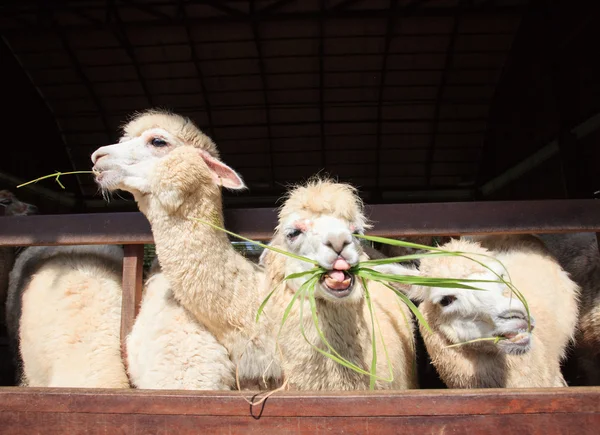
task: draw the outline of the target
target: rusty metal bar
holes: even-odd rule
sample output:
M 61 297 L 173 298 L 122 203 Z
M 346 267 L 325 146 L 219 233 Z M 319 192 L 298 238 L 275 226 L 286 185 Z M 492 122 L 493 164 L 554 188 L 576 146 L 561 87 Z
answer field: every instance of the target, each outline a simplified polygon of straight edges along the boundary
M 600 232 L 600 200 L 576 200 L 522 201 L 440 203 L 374 205 L 366 207 L 366 213 L 374 225 L 369 234 L 382 236 L 517 233 Z M 0 218 L 0 246 L 14 246 L 92 244 L 134 244 L 153 243 L 150 227 L 142 213 L 102 213 L 101 214 L 55 215 Z M 225 211 L 225 222 L 228 229 L 255 240 L 269 240 L 276 224 L 276 210 L 271 208 L 255 208 L 251 209 L 234 209 Z
M 143 273 L 144 245 L 125 245 L 124 250 L 122 296 L 121 321 L 120 333 L 122 349 L 125 349 L 125 340 L 131 331 L 133 327 L 135 319 L 139 311 L 142 295 Z

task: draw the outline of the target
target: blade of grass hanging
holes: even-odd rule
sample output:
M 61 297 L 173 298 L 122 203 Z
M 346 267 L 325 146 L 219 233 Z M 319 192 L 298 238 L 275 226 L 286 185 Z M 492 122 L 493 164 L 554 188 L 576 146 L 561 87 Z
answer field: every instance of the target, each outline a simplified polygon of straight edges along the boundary
M 481 291 L 485 291 L 485 290 L 462 283 L 466 282 L 479 283 L 484 283 L 489 282 L 496 283 L 499 281 L 493 280 L 478 280 L 442 278 L 435 278 L 407 275 L 402 275 L 384 274 L 373 269 L 359 267 L 355 273 L 359 273 L 364 272 L 368 275 L 367 279 L 372 279 L 380 281 L 393 282 L 408 285 L 419 285 L 431 287 L 432 286 L 448 288 L 456 288 Z
M 370 236 L 359 234 L 354 235 L 358 238 L 380 243 L 396 246 L 408 247 L 411 248 L 427 250 L 432 251 L 443 251 L 443 249 L 414 243 L 381 237 L 375 236 Z
M 45 179 L 54 178 L 61 188 L 65 189 L 64 185 L 60 182 L 59 177 L 64 175 L 87 174 L 96 174 L 92 171 L 80 171 L 64 172 L 56 171 L 55 173 L 44 176 L 21 184 L 16 186 L 16 188 L 20 188 L 32 184 L 34 184 Z
M 420 323 L 424 325 L 429 332 L 432 332 L 430 327 L 425 319 L 414 303 L 407 296 L 384 281 L 371 278 L 368 273 L 365 273 L 365 271 L 361 271 L 359 277 L 366 279 L 372 279 L 379 282 L 386 287 L 394 292 L 409 308 L 414 314 Z
M 372 337 L 372 357 L 370 375 L 370 379 L 369 390 L 375 390 L 376 375 L 377 375 L 376 371 L 377 357 L 376 342 L 375 327 L 374 316 L 371 303 L 371 298 L 367 286 L 366 281 L 362 276 L 361 279 L 365 293 L 365 298 L 371 315 Z
M 306 342 L 314 349 L 326 357 L 345 367 L 350 369 L 358 373 L 370 376 L 370 373 L 366 371 L 347 360 L 342 357 L 329 343 L 318 325 L 318 320 L 316 312 L 316 305 L 314 296 L 316 281 L 315 281 L 311 289 L 308 290 L 308 299 L 314 324 L 319 338 L 324 345 L 334 353 L 330 353 L 313 344 L 306 335 L 306 332 L 304 328 L 303 315 L 303 305 L 300 306 L 300 320 L 301 332 Z
M 463 342 L 445 346 L 445 348 L 452 348 L 460 346 L 477 342 L 489 341 L 493 341 L 496 345 L 499 341 L 506 340 L 506 338 L 497 336 L 499 337 L 488 337 L 476 339 L 471 340 Z
M 281 321 L 279 330 L 277 336 L 277 341 L 278 341 L 283 328 L 290 314 L 292 308 L 295 302 L 300 296 L 304 294 L 313 281 L 317 281 L 319 276 L 315 276 L 310 278 L 304 283 L 300 287 L 295 293 L 285 310 Z M 303 303 L 300 300 L 300 309 L 302 310 Z
M 295 254 L 293 254 L 287 251 L 249 239 L 225 229 L 213 223 L 197 218 L 188 218 L 191 220 L 204 224 L 237 238 L 256 245 L 274 252 L 312 264 L 318 266 L 320 265 L 317 261 Z
M 302 277 L 311 274 L 316 274 L 318 271 L 320 274 L 321 268 L 314 268 L 304 272 L 300 272 L 292 274 L 285 276 L 281 282 L 270 292 L 262 302 L 257 312 L 256 317 L 256 322 L 258 322 L 260 316 L 264 310 L 266 305 L 276 290 L 282 285 L 284 281 Z

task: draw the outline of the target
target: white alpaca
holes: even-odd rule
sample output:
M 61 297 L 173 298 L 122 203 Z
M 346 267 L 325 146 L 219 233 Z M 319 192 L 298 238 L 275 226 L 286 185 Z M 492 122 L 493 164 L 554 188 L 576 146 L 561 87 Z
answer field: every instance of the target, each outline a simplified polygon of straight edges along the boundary
M 7 305 L 7 320 L 13 348 L 18 347 L 22 362 L 22 385 L 40 387 L 128 388 L 129 384 L 121 356 L 120 331 L 122 264 L 123 256 L 122 249 L 116 246 L 62 246 L 58 247 L 34 247 L 26 249 L 18 258 L 11 272 Z
M 141 307 L 133 328 L 127 339 L 127 354 L 128 370 L 131 382 L 135 387 L 145 389 L 227 390 L 235 388 L 235 368 L 225 348 L 196 320 L 192 314 L 178 303 L 174 298 L 168 281 L 155 260 L 149 278 L 146 282 Z
M 151 225 L 156 245 L 156 252 L 175 299 L 197 319 L 227 350 L 236 367 L 242 388 L 259 387 L 268 388 L 280 384 L 282 375 L 279 365 L 275 363 L 275 343 L 262 329 L 272 329 L 264 323 L 257 325 L 254 318 L 260 303 L 264 274 L 257 265 L 247 260 L 233 248 L 226 234 L 189 218 L 197 218 L 223 227 L 221 187 L 240 190 L 246 186 L 234 171 L 219 160 L 216 145 L 187 118 L 163 112 L 150 111 L 135 116 L 124 128 L 120 143 L 99 148 L 92 156 L 97 181 L 102 188 L 111 190 L 120 189 L 131 192 Z
M 485 249 L 478 243 L 466 240 L 453 240 L 442 247 L 448 250 L 465 252 L 506 278 L 505 271 L 497 261 L 477 254 L 492 255 L 505 266 L 516 288 L 523 293 L 530 308 L 532 332 L 528 331 L 527 313 L 523 304 L 502 283 L 474 283 L 485 291 L 447 288 L 433 288 L 414 286 L 409 292 L 410 297 L 422 301 L 419 308 L 432 329 L 431 334 L 421 325 L 421 331 L 429 354 L 441 378 L 450 388 L 521 387 L 558 387 L 566 385 L 560 370 L 560 362 L 564 358 L 566 347 L 574 335 L 577 318 L 577 303 L 579 289 L 538 241 L 518 236 L 509 245 L 507 236 L 497 243 L 490 239 L 490 246 L 504 247 L 496 252 Z M 462 257 L 430 257 L 421 260 L 420 272 L 423 276 L 493 280 L 498 278 L 483 266 Z M 479 341 L 454 347 L 447 346 L 490 337 L 504 338 L 496 344 L 491 341 Z M 394 266 L 381 266 L 379 270 L 393 273 Z
M 4 216 L 24 216 L 37 213 L 37 207 L 19 200 L 10 192 L 6 190 L 0 190 L 0 207 L 4 208 Z M 15 258 L 15 248 L 11 247 L 0 247 L 0 303 L 3 308 L 6 300 L 8 287 L 9 274 L 14 264 Z M 0 328 L 4 328 L 5 324 L 5 310 L 3 309 L 0 312 Z
M 12 269 L 19 248 L 7 246 L 2 246 L 0 249 L 0 335 L 5 336 L 7 332 L 6 329 L 6 312 L 5 307 L 7 295 L 10 270 Z M 37 207 L 19 200 L 9 190 L 0 190 L 0 208 L 4 210 L 4 216 L 23 216 L 37 213 Z M 2 351 L 0 354 L 0 385 L 14 385 L 14 374 L 15 370 L 14 363 L 14 358 L 9 351 Z
M 279 223 L 271 245 L 314 260 L 328 272 L 317 282 L 314 294 L 319 327 L 330 344 L 341 356 L 364 370 L 369 371 L 372 358 L 372 322 L 362 283 L 349 269 L 360 261 L 367 259 L 355 234 L 362 233 L 367 225 L 360 200 L 351 186 L 324 180 L 316 180 L 291 191 L 279 214 Z M 304 325 L 308 339 L 315 347 L 324 348 L 313 322 L 309 300 L 301 297 L 297 300 L 281 333 L 280 342 L 284 371 L 292 388 L 316 390 L 357 390 L 369 388 L 369 376 L 355 372 L 324 356 L 307 344 L 300 331 L 300 324 Z M 393 382 L 378 380 L 375 386 L 379 389 L 399 389 L 416 388 L 416 382 L 413 325 L 410 311 L 392 291 L 375 282 L 368 282 L 367 286 L 371 297 L 375 317 L 380 326 L 390 360 L 389 364 L 376 326 L 376 340 L 378 357 L 377 375 L 384 379 L 390 378 L 390 368 L 393 375 Z M 277 288 L 286 275 L 307 271 L 315 266 L 265 249 L 261 261 L 267 272 L 267 289 Z M 266 306 L 265 312 L 275 323 L 283 318 L 287 306 L 308 276 L 287 281 L 277 289 Z

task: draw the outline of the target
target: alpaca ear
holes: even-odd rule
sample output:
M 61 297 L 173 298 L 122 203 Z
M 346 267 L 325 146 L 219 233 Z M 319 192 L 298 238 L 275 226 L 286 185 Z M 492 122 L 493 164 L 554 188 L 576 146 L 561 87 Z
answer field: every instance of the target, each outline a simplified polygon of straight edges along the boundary
M 231 168 L 217 159 L 211 156 L 205 151 L 201 151 L 201 157 L 211 171 L 213 179 L 217 185 L 220 185 L 228 189 L 239 190 L 246 188 L 246 186 L 240 176 Z
M 267 264 L 268 254 L 269 256 L 270 250 L 268 249 L 264 249 L 261 254 L 259 258 L 258 265 L 262 267 L 265 267 Z M 271 243 L 267 244 L 270 245 Z

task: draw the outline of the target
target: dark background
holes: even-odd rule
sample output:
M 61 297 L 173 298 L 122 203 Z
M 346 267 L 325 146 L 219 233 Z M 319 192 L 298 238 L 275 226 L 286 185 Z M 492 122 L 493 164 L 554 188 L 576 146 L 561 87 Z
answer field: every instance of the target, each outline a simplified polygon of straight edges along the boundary
M 272 206 L 288 184 L 300 181 L 321 170 L 358 186 L 367 203 L 567 198 L 590 198 L 600 187 L 599 158 L 600 94 L 600 6 L 598 1 L 456 0 L 268 0 L 30 1 L 2 1 L 0 8 L 0 92 L 3 102 L 0 187 L 14 190 L 14 185 L 55 171 L 90 170 L 89 155 L 99 146 L 117 141 L 119 127 L 131 112 L 159 106 L 189 116 L 219 145 L 224 161 L 240 172 L 251 190 L 226 196 L 227 207 Z M 135 210 L 135 204 L 125 195 L 105 204 L 90 176 L 64 176 L 65 191 L 49 180 L 17 193 L 22 199 L 38 204 L 43 213 Z

